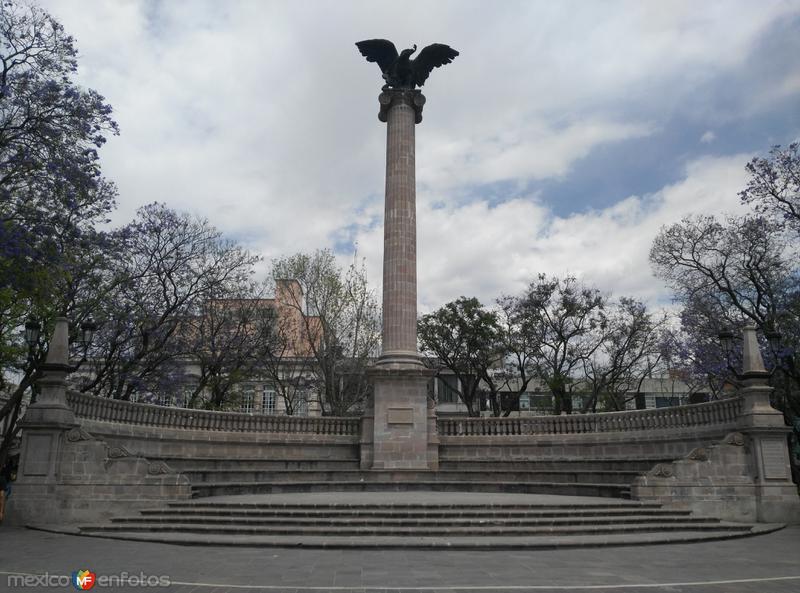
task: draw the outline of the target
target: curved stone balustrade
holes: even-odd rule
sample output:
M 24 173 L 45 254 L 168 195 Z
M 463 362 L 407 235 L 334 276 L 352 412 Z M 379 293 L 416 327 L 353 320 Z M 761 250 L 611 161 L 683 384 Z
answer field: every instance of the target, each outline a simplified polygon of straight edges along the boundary
M 530 435 L 553 435 L 645 431 L 691 427 L 734 425 L 741 410 L 742 398 L 736 397 L 705 403 L 665 408 L 593 414 L 579 414 L 560 416 L 542 416 L 491 418 L 438 418 L 437 423 L 439 436 L 507 436 Z
M 360 417 L 313 417 L 253 415 L 240 413 L 166 407 L 122 401 L 74 392 L 68 392 L 67 399 L 77 418 L 108 422 L 166 428 L 217 431 L 268 433 L 285 433 L 343 436 L 360 436 Z

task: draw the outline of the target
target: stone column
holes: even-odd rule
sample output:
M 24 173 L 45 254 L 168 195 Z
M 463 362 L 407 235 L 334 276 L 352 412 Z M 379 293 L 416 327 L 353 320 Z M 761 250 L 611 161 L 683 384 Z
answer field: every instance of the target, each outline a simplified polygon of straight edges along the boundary
M 373 433 L 362 437 L 362 467 L 380 469 L 438 469 L 438 442 L 435 413 L 428 405 L 427 386 L 432 374 L 421 362 L 417 349 L 415 142 L 415 125 L 421 122 L 425 97 L 417 90 L 385 89 L 379 97 L 380 106 L 379 119 L 387 124 L 383 283 L 383 314 L 382 353 L 372 372 L 374 395 L 371 407 L 372 418 L 363 425 Z
M 380 107 L 379 120 L 387 124 L 383 276 L 383 339 L 382 356 L 377 364 L 399 368 L 420 366 L 417 344 L 416 326 L 417 320 L 415 152 L 415 124 L 421 122 L 425 97 L 417 90 L 385 90 L 379 97 Z

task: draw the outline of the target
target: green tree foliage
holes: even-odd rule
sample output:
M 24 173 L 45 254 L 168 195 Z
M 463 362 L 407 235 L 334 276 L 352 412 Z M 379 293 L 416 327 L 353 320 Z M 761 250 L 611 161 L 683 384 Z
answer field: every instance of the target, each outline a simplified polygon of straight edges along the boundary
M 470 416 L 480 416 L 479 386 L 481 380 L 489 378 L 491 368 L 501 362 L 504 356 L 501 347 L 501 330 L 496 313 L 485 309 L 476 298 L 460 297 L 437 310 L 420 318 L 418 322 L 418 337 L 422 351 L 431 357 L 430 361 L 439 372 L 445 369 L 454 375 L 457 380 L 459 397 L 466 407 Z M 491 394 L 495 400 L 496 392 Z
M 111 108 L 97 92 L 79 87 L 74 80 L 78 56 L 73 40 L 56 20 L 36 6 L 5 0 L 0 6 L 0 389 L 11 391 L 9 400 L 0 411 L 0 418 L 10 417 L 0 453 L 3 457 L 14 434 L 24 392 L 34 383 L 45 356 L 54 314 L 69 315 L 77 327 L 86 315 L 84 284 L 91 281 L 91 271 L 105 237 L 94 228 L 115 205 L 116 189 L 100 175 L 98 150 L 108 133 L 117 134 L 117 125 L 111 118 Z M 44 321 L 41 339 L 29 350 L 22 340 L 22 324 L 31 315 Z
M 518 299 L 516 306 L 518 316 L 523 320 L 530 342 L 538 344 L 537 365 L 540 377 L 546 382 L 554 398 L 554 414 L 572 413 L 571 391 L 575 372 L 586 361 L 595 355 L 601 347 L 607 335 L 608 321 L 606 310 L 606 297 L 595 288 L 584 286 L 575 277 L 551 278 L 541 274 Z

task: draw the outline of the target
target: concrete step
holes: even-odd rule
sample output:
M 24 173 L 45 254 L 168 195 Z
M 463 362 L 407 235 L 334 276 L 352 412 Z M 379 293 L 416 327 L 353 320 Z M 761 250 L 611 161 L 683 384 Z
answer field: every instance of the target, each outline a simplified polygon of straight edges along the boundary
M 149 461 L 160 460 L 165 462 L 173 468 L 180 471 L 217 470 L 254 471 L 309 470 L 337 470 L 342 469 L 356 470 L 360 468 L 359 458 L 337 459 L 265 459 L 259 458 L 255 459 L 239 458 L 235 459 L 223 458 L 192 458 L 156 457 L 148 456 Z
M 295 492 L 394 492 L 406 491 L 485 492 L 525 493 L 621 498 L 629 495 L 629 484 L 625 483 L 614 484 L 606 483 L 500 481 L 485 482 L 475 481 L 446 481 L 442 480 L 401 482 L 397 481 L 308 481 L 300 482 L 292 480 L 284 482 L 231 482 L 201 483 L 192 486 L 192 494 L 194 498 L 226 495 Z
M 372 482 L 389 481 L 446 481 L 511 482 L 519 481 L 530 482 L 604 483 L 615 484 L 632 482 L 640 473 L 635 470 L 558 469 L 542 470 L 513 470 L 484 468 L 480 469 L 448 469 L 436 471 L 422 471 L 327 469 L 245 470 L 238 468 L 217 469 L 207 468 L 182 469 L 193 484 L 199 485 L 207 483 L 282 482 L 368 481 Z
M 738 531 L 727 530 L 642 532 L 607 534 L 517 536 L 419 537 L 375 535 L 363 535 L 356 537 L 323 535 L 319 536 L 299 535 L 255 535 L 161 532 L 101 531 L 76 533 L 85 536 L 181 545 L 213 545 L 218 546 L 327 548 L 334 549 L 426 549 L 469 550 L 499 550 L 572 548 L 677 544 L 719 540 L 763 534 L 781 529 L 783 525 L 758 524 L 749 526 L 745 525 Z M 56 533 L 76 534 L 73 527 L 45 525 L 31 525 L 30 527 Z
M 166 508 L 182 508 L 307 510 L 330 509 L 352 510 L 429 511 L 469 511 L 473 510 L 510 511 L 517 510 L 542 511 L 627 510 L 639 512 L 643 509 L 664 510 L 660 503 L 617 499 L 556 496 L 533 496 L 510 494 L 487 494 L 455 493 L 448 496 L 432 495 L 428 490 L 398 494 L 368 494 L 339 496 L 335 494 L 310 495 L 299 497 L 285 495 L 277 496 L 230 496 L 168 502 Z
M 160 508 L 143 509 L 136 515 L 118 516 L 104 524 L 68 528 L 80 535 L 190 545 L 270 546 L 292 546 L 316 548 L 365 548 L 528 549 L 585 546 L 634 545 L 714 540 L 764 533 L 777 529 L 780 525 L 751 525 L 725 522 L 706 517 L 696 517 L 687 511 L 672 511 L 657 504 L 614 499 L 500 493 L 482 494 L 463 491 L 442 496 L 418 490 L 398 493 L 387 492 L 253 495 L 176 501 Z M 44 529 L 67 532 L 68 527 L 38 526 Z
M 579 517 L 569 516 L 547 517 L 505 517 L 478 515 L 470 517 L 388 517 L 360 516 L 356 514 L 345 516 L 300 517 L 294 516 L 257 517 L 244 515 L 240 516 L 217 516 L 206 514 L 189 515 L 175 512 L 163 515 L 129 516 L 115 517 L 110 521 L 114 524 L 159 524 L 265 526 L 287 526 L 382 527 L 467 527 L 471 526 L 490 527 L 517 527 L 586 525 L 599 526 L 633 524 L 643 525 L 652 524 L 685 523 L 691 519 L 692 524 L 719 524 L 718 520 L 711 518 L 690 518 L 685 515 L 663 515 L 655 516 L 639 515 L 617 516 L 589 516 Z
M 514 526 L 478 525 L 458 526 L 424 526 L 379 525 L 373 526 L 325 525 L 261 525 L 227 524 L 161 523 L 114 523 L 80 526 L 81 533 L 144 532 L 150 533 L 163 532 L 177 532 L 201 534 L 339 536 L 357 537 L 369 535 L 418 537 L 443 536 L 459 537 L 470 536 L 489 537 L 493 536 L 586 535 L 665 532 L 674 531 L 687 532 L 691 531 L 740 532 L 749 530 L 751 526 L 734 523 L 710 523 L 687 521 L 683 522 L 586 525 L 548 525 Z
M 668 463 L 674 461 L 674 457 L 639 457 L 631 459 L 627 458 L 560 458 L 531 460 L 527 459 L 474 459 L 452 458 L 440 455 L 439 462 L 439 470 L 468 470 L 501 469 L 507 471 L 519 470 L 525 471 L 570 470 L 592 470 L 613 471 L 618 470 L 643 472 L 648 471 L 658 463 Z
M 240 517 L 265 518 L 293 518 L 315 520 L 358 517 L 374 519 L 387 519 L 402 518 L 423 520 L 432 519 L 535 519 L 539 518 L 544 519 L 564 517 L 565 513 L 576 520 L 600 517 L 614 520 L 627 517 L 633 513 L 637 516 L 657 519 L 661 517 L 687 517 L 691 515 L 691 511 L 677 511 L 645 508 L 635 509 L 614 508 L 602 509 L 532 510 L 511 509 L 507 510 L 453 509 L 430 510 L 422 509 L 373 509 L 331 508 L 327 509 L 247 508 L 225 508 L 203 507 L 199 508 L 183 507 L 162 509 L 141 509 L 140 515 L 155 521 L 160 517 L 168 517 L 179 516 L 187 518 L 193 517 L 231 519 Z

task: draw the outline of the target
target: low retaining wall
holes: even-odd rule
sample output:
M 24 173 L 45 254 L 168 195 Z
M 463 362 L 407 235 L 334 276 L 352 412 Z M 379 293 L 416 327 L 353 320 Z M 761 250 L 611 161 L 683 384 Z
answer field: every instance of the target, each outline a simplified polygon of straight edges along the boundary
M 661 409 L 586 415 L 501 418 L 439 418 L 435 425 L 440 460 L 468 465 L 472 462 L 505 463 L 524 461 L 612 461 L 614 467 L 631 460 L 640 462 L 635 471 L 644 471 L 651 459 L 660 465 L 636 479 L 632 496 L 712 514 L 721 512 L 731 518 L 768 521 L 789 520 L 799 515 L 796 490 L 789 480 L 782 416 L 768 405 L 769 388 L 759 385 L 744 387 L 736 397 L 708 403 Z M 252 460 L 299 462 L 346 462 L 357 466 L 370 424 L 363 418 L 265 416 L 163 407 L 112 400 L 73 392 L 66 394 L 66 402 L 75 415 L 76 428 L 42 425 L 32 439 L 50 438 L 51 446 L 32 447 L 30 439 L 26 442 L 30 504 L 46 505 L 50 516 L 66 516 L 76 521 L 99 511 L 107 514 L 121 505 L 187 497 L 190 486 L 180 469 L 214 460 L 227 463 Z M 745 447 L 728 443 L 716 446 L 732 433 L 741 433 Z M 45 453 L 50 465 L 39 480 L 36 467 L 45 463 Z M 25 508 L 24 516 L 37 516 L 35 507 Z M 89 493 L 85 506 L 80 493 Z M 57 501 L 68 498 L 66 507 Z
M 508 436 L 585 434 L 683 429 L 695 427 L 699 429 L 721 426 L 734 426 L 742 408 L 742 398 L 730 398 L 712 402 L 665 408 L 595 414 L 580 414 L 557 416 L 537 416 L 494 418 L 439 418 L 437 424 L 440 437 L 461 436 Z
M 167 407 L 116 400 L 74 392 L 68 392 L 67 401 L 77 417 L 83 419 L 130 425 L 136 425 L 163 428 L 209 431 L 271 433 L 313 435 L 348 436 L 360 437 L 360 418 L 352 417 L 315 417 L 254 415 L 242 413 L 226 412 Z
M 714 402 L 662 409 L 583 415 L 504 418 L 442 418 L 438 420 L 441 461 L 494 460 L 498 462 L 534 459 L 616 459 L 648 458 L 677 459 L 687 454 L 694 448 L 721 439 L 736 426 L 742 403 L 739 397 Z
M 268 416 L 163 407 L 108 399 L 73 392 L 68 394 L 67 399 L 82 427 L 90 433 L 108 442 L 150 459 L 163 459 L 296 460 L 339 460 L 358 461 L 361 418 Z
M 678 459 L 695 448 L 721 439 L 736 427 L 742 404 L 741 397 L 679 407 L 600 414 L 495 418 L 438 418 L 439 454 L 446 460 L 484 460 L 509 461 L 529 459 L 658 457 Z M 148 458 L 194 458 L 307 460 L 311 459 L 358 460 L 361 435 L 361 418 L 267 416 L 165 407 L 114 400 L 72 392 L 66 398 L 84 428 L 101 439 Z

